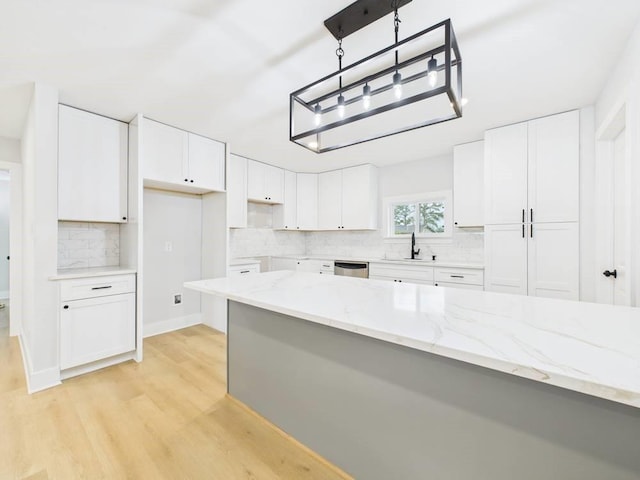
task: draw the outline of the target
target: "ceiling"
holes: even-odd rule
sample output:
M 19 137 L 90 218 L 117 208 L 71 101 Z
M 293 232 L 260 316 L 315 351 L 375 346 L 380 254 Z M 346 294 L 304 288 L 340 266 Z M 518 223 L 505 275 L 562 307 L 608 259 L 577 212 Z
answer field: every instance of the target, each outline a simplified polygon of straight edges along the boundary
M 400 10 L 401 39 L 446 18 L 451 18 L 460 44 L 464 68 L 464 94 L 469 100 L 462 119 L 319 155 L 308 151 L 288 141 L 288 93 L 336 70 L 335 41 L 323 25 L 323 20 L 350 4 L 352 0 L 281 0 L 274 2 L 259 0 L 3 0 L 0 13 L 0 136 L 19 137 L 30 97 L 25 83 L 39 81 L 59 88 L 61 102 L 127 121 L 137 113 L 230 143 L 232 152 L 298 171 L 320 171 L 368 162 L 383 165 L 449 153 L 453 145 L 482 138 L 484 129 L 592 104 L 620 56 L 640 14 L 640 2 L 633 0 L 472 0 L 442 1 L 414 0 Z M 388 16 L 344 40 L 346 65 L 393 43 L 392 16 Z

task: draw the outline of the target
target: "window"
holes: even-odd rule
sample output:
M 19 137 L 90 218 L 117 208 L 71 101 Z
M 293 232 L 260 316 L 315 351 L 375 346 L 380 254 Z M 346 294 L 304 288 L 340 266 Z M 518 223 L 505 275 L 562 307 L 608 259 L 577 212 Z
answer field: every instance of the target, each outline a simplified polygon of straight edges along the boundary
M 401 237 L 410 235 L 414 232 L 418 237 L 435 238 L 451 237 L 451 214 L 452 204 L 450 191 L 434 192 L 417 195 L 399 197 L 385 198 L 385 208 L 388 218 L 387 237 Z

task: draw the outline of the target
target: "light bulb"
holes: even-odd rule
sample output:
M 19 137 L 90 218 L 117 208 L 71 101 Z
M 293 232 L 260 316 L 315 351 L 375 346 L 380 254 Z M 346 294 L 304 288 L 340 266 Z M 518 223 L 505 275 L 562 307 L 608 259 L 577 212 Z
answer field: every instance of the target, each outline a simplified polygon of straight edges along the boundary
M 345 112 L 345 102 L 344 95 L 340 94 L 337 101 L 337 108 L 338 114 L 340 118 L 344 118 Z
M 393 87 L 396 98 L 399 99 L 402 97 L 402 85 L 401 74 L 397 71 L 393 76 Z
M 428 63 L 427 74 L 427 78 L 430 88 L 434 88 L 438 83 L 437 60 L 432 57 Z
M 321 108 L 319 104 L 316 104 L 315 108 L 314 106 L 315 122 L 316 127 L 321 125 L 322 119 L 322 115 Z
M 363 106 L 365 110 L 369 110 L 371 103 L 371 88 L 367 83 L 363 88 L 363 97 L 362 95 L 363 102 Z

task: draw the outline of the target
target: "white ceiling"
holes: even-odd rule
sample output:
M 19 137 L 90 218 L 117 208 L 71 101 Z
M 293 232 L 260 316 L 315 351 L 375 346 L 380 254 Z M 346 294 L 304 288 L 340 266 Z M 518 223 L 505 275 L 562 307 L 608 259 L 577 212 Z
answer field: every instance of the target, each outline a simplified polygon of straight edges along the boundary
M 152 118 L 231 143 L 233 152 L 299 171 L 319 171 L 367 162 L 382 165 L 450 153 L 452 145 L 481 138 L 487 128 L 592 104 L 603 87 L 640 15 L 639 0 L 484 0 L 433 1 L 415 0 L 400 10 L 402 38 L 446 18 L 451 18 L 460 44 L 464 68 L 464 91 L 469 100 L 462 119 L 321 155 L 312 153 L 288 141 L 288 93 L 336 70 L 335 41 L 323 25 L 324 20 L 349 4 L 352 0 L 280 0 L 274 3 L 261 0 L 2 0 L 0 14 L 0 136 L 19 137 L 29 97 L 24 82 L 40 81 L 59 88 L 62 102 L 128 121 L 139 111 Z M 346 65 L 391 44 L 393 35 L 390 15 L 344 40 Z

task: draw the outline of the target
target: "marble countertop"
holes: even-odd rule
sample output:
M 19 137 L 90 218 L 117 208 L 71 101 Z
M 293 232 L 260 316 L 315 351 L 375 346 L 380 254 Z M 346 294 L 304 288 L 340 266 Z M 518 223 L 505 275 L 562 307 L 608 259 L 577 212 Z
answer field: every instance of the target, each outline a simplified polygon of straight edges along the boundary
M 261 260 L 256 258 L 248 257 L 244 258 L 236 258 L 229 261 L 229 266 L 236 266 L 245 265 L 260 264 Z
M 72 268 L 58 270 L 57 274 L 49 277 L 49 280 L 62 280 L 80 278 L 86 278 L 110 275 L 114 275 L 135 274 L 137 269 L 119 266 L 111 266 L 109 267 Z
M 286 271 L 278 271 L 239 277 L 186 282 L 185 287 L 299 318 L 526 378 L 640 408 L 640 309 L 569 301 L 420 285 Z
M 484 265 L 471 263 L 448 261 L 442 261 L 438 260 L 434 261 L 425 259 L 414 260 L 408 259 L 372 258 L 354 257 L 336 256 L 332 257 L 328 256 L 286 255 L 276 255 L 271 258 L 279 258 L 299 260 L 309 259 L 314 260 L 349 261 L 360 262 L 377 263 L 426 266 L 449 268 L 457 268 L 484 269 Z

